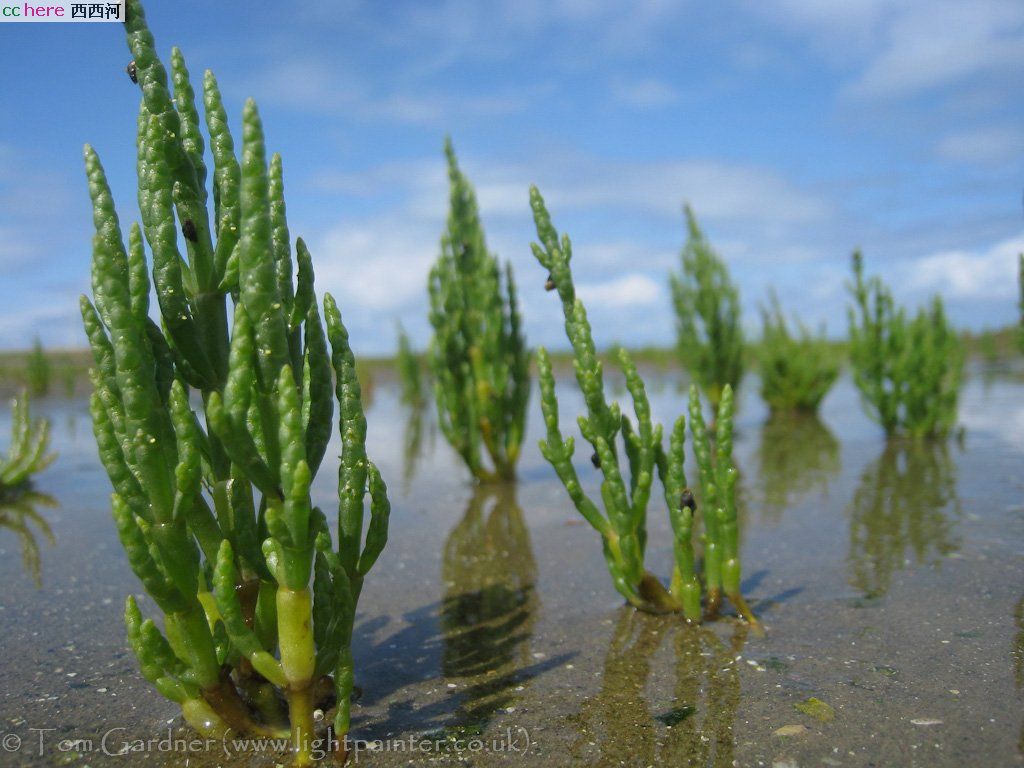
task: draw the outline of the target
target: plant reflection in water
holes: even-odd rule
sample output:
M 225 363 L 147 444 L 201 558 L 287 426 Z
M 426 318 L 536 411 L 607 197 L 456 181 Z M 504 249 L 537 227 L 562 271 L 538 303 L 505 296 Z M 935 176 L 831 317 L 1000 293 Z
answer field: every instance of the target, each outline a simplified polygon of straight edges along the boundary
M 840 470 L 840 446 L 834 435 L 817 416 L 798 414 L 778 414 L 769 418 L 762 426 L 758 455 L 758 474 L 761 491 L 761 519 L 769 523 L 779 522 L 785 510 L 814 490 L 825 492 L 830 481 Z
M 530 641 L 539 606 L 535 585 L 537 569 L 523 512 L 516 500 L 514 484 L 477 486 L 464 515 L 450 533 L 445 544 L 442 575 L 446 593 L 440 610 L 443 639 L 442 674 L 446 681 L 456 684 L 463 693 L 456 716 L 457 728 L 474 733 L 481 731 L 496 712 L 509 706 L 519 686 L 539 672 L 539 665 L 531 666 Z
M 22 560 L 25 568 L 37 586 L 41 586 L 41 563 L 38 537 L 34 527 L 52 547 L 56 542 L 50 525 L 40 513 L 38 507 L 56 508 L 58 504 L 54 498 L 46 494 L 31 490 L 25 490 L 15 496 L 0 500 L 0 530 L 5 529 L 12 531 L 20 541 Z
M 903 569 L 909 557 L 918 565 L 935 564 L 959 549 L 959 538 L 955 527 L 962 510 L 957 493 L 956 470 L 946 442 L 891 440 L 882 453 L 863 473 L 848 511 L 850 520 L 848 565 L 850 584 L 869 597 L 880 597 L 888 591 L 893 573 Z
M 572 747 L 573 762 L 597 766 L 733 766 L 735 743 L 733 728 L 741 692 L 737 657 L 741 655 L 750 627 L 744 622 L 729 622 L 728 633 L 724 638 L 709 625 L 700 626 L 681 624 L 676 617 L 652 616 L 623 607 L 619 612 L 606 658 L 599 692 L 584 702 L 576 719 L 580 735 Z M 675 685 L 671 700 L 653 708 L 646 695 L 653 668 L 667 669 L 653 660 L 668 637 L 674 658 Z M 721 621 L 715 628 L 727 629 Z

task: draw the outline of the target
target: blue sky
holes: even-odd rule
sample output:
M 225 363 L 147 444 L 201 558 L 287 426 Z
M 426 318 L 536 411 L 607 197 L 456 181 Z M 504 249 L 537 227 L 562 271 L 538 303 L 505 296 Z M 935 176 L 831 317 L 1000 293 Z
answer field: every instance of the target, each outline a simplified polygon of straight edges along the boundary
M 171 45 L 181 46 L 195 78 L 213 68 L 236 122 L 247 95 L 259 101 L 271 147 L 283 154 L 290 230 L 308 240 L 318 269 L 318 287 L 338 296 L 358 352 L 379 353 L 394 349 L 394 318 L 400 318 L 420 345 L 427 341 L 425 282 L 443 226 L 447 200 L 441 148 L 448 133 L 478 191 L 491 249 L 516 267 L 529 341 L 564 347 L 558 303 L 541 289 L 545 275 L 530 254 L 529 183 L 541 186 L 558 226 L 574 238 L 576 277 L 600 342 L 671 343 L 673 326 L 666 276 L 676 266 L 684 235 L 681 205 L 689 200 L 740 285 L 748 324 L 756 332 L 757 308 L 774 285 L 789 310 L 837 335 L 845 331 L 845 282 L 852 248 L 863 247 L 869 272 L 881 273 L 908 304 L 942 291 L 955 322 L 971 329 L 1006 324 L 1016 319 L 1016 253 L 1024 248 L 1024 4 L 1017 0 L 796 0 L 754 1 L 582 0 L 305 0 L 301 2 L 147 2 L 149 20 L 166 61 Z M 111 176 L 123 223 L 135 219 L 134 128 L 139 94 L 123 72 L 128 57 L 120 25 L 0 24 L 0 348 L 25 347 L 35 333 L 49 346 L 84 346 L 75 297 L 88 289 L 90 220 L 81 161 L 82 143 L 95 145 Z

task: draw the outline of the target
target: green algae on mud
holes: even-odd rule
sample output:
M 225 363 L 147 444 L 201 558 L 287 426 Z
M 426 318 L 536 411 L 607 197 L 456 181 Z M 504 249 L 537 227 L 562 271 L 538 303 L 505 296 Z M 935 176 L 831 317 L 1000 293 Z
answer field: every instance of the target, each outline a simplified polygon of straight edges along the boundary
M 1024 460 L 1024 380 L 1000 374 L 968 378 L 963 394 L 964 442 L 917 453 L 890 443 L 860 412 L 850 379 L 842 379 L 824 403 L 819 424 L 805 428 L 768 423 L 753 382 L 744 385 L 737 415 L 736 453 L 747 591 L 768 632 L 756 638 L 730 617 L 694 630 L 672 618 L 637 614 L 608 589 L 601 555 L 535 447 L 540 411 L 535 407 L 514 496 L 504 485 L 476 493 L 442 440 L 430 445 L 431 414 L 421 414 L 421 440 L 404 494 L 395 493 L 391 540 L 365 598 L 353 642 L 362 694 L 353 707 L 353 736 L 394 742 L 359 754 L 360 765 L 504 764 L 521 760 L 531 765 L 844 765 L 913 766 L 1020 765 L 1024 731 L 1024 509 L 1019 468 Z M 21 752 L 0 752 L 0 766 L 75 765 L 231 766 L 274 765 L 271 757 L 209 751 L 107 755 L 96 749 L 103 734 L 122 740 L 185 736 L 173 707 L 148 689 L 123 641 L 118 605 L 124 592 L 136 589 L 107 517 L 106 480 L 97 464 L 84 403 L 51 399 L 38 406 L 51 420 L 59 460 L 35 482 L 60 505 L 36 508 L 56 537 L 53 547 L 38 537 L 42 587 L 22 569 L 20 539 L 0 528 L 0 629 L 6 659 L 0 668 L 0 732 L 23 738 Z M 405 421 L 397 384 L 382 378 L 371 409 L 369 449 L 381 457 L 384 476 L 401 477 Z M 652 519 L 650 567 L 663 576 L 672 565 L 667 521 Z M 682 398 L 671 377 L 650 390 L 654 418 L 677 412 Z M 812 697 L 830 704 L 836 719 L 825 724 L 793 708 Z M 332 498 L 332 464 L 312 490 L 315 504 Z M 583 455 L 579 470 L 586 483 L 598 480 Z M 61 739 L 83 740 L 68 754 L 56 748 Z M 45 728 L 43 757 L 30 751 Z M 426 735 L 413 754 L 407 739 Z M 579 408 L 567 390 L 566 413 Z M 336 437 L 326 455 L 338 456 Z

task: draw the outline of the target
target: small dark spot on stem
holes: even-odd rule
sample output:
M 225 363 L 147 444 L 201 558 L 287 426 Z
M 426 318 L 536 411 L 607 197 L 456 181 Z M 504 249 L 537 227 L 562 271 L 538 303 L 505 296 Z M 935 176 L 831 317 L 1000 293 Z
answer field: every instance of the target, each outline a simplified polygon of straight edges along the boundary
M 132 83 L 136 84 L 138 83 L 137 68 L 136 62 L 133 60 L 126 66 L 126 71 Z
M 182 225 L 182 233 L 186 239 L 192 242 L 197 242 L 198 236 L 194 222 L 190 219 L 186 219 Z
M 696 503 L 695 498 L 690 489 L 687 488 L 682 491 L 680 502 L 681 508 L 687 508 L 694 512 L 696 511 Z
M 601 467 L 601 460 L 599 454 L 595 451 L 591 457 L 591 462 L 595 468 L 600 469 Z
M 550 292 L 556 288 L 556 285 L 550 273 L 547 278 L 544 286 L 546 291 Z

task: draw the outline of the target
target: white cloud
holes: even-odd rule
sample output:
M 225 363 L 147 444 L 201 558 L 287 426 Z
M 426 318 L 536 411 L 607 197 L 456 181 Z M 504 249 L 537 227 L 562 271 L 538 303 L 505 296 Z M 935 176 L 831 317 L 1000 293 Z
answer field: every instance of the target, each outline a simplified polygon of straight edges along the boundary
M 30 243 L 18 237 L 14 229 L 0 224 L 0 268 L 9 273 L 16 268 L 23 266 L 29 261 L 33 253 Z
M 1020 159 L 1024 154 L 1024 130 L 1013 126 L 991 126 L 964 130 L 947 135 L 936 144 L 936 152 L 941 158 L 955 162 L 982 165 L 992 165 Z
M 27 289 L 20 292 L 17 303 L 11 300 L 2 303 L 3 308 L 0 312 L 0 347 L 10 349 L 25 349 L 30 346 L 33 338 L 39 336 L 44 346 L 60 348 L 80 348 L 85 343 L 77 301 L 73 293 L 48 290 Z
M 302 57 L 275 62 L 271 68 L 256 76 L 248 88 L 260 94 L 260 103 L 277 104 L 318 113 L 345 113 L 346 117 L 370 121 L 394 121 L 417 125 L 448 127 L 453 119 L 496 117 L 522 111 L 527 108 L 530 98 L 541 91 L 543 87 L 521 88 L 491 93 L 463 93 L 450 88 L 416 87 L 366 82 L 353 74 L 351 65 L 315 53 Z
M 437 255 L 440 230 L 406 221 L 398 221 L 388 217 L 355 222 L 343 222 L 327 231 L 322 237 L 314 239 L 313 251 L 316 265 L 318 290 L 333 293 L 338 299 L 343 311 L 349 306 L 375 311 L 394 311 L 425 294 L 429 269 Z
M 825 218 L 830 210 L 820 197 L 802 191 L 773 171 L 756 166 L 709 160 L 679 160 L 665 162 L 621 163 L 592 163 L 574 175 L 566 174 L 564 180 L 545 186 L 542 191 L 551 204 L 566 209 L 597 207 L 629 208 L 651 214 L 679 218 L 684 201 L 689 201 L 701 219 L 731 219 L 770 223 L 797 224 Z
M 679 102 L 680 95 L 677 89 L 671 84 L 660 79 L 649 77 L 633 80 L 618 78 L 613 79 L 609 89 L 613 98 L 621 104 L 642 109 L 661 107 Z
M 974 77 L 996 73 L 1007 74 L 1024 69 L 1024 5 L 1017 0 L 886 0 L 778 0 L 773 3 L 745 2 L 745 6 L 772 26 L 801 36 L 815 53 L 847 72 L 850 78 L 843 95 L 858 100 L 903 98 L 942 86 L 957 84 Z
M 614 308 L 648 306 L 664 301 L 664 286 L 644 274 L 633 272 L 612 280 L 600 283 L 581 283 L 578 287 L 578 294 L 592 312 L 602 308 Z
M 588 305 L 595 328 L 610 338 L 628 329 L 653 342 L 669 328 L 666 274 L 676 266 L 684 237 L 682 201 L 689 197 L 702 220 L 711 223 L 712 240 L 738 269 L 744 283 L 756 285 L 764 272 L 749 265 L 812 262 L 809 246 L 796 246 L 812 227 L 827 226 L 833 215 L 828 205 L 768 170 L 750 166 L 708 161 L 648 162 L 605 164 L 586 156 L 563 154 L 531 158 L 531 165 L 512 163 L 477 163 L 472 155 L 459 158 L 477 190 L 490 247 L 502 258 L 514 262 L 530 332 L 540 341 L 560 341 L 559 310 L 539 288 L 544 272 L 531 258 L 528 244 L 534 237 L 528 201 L 529 181 L 539 180 L 557 225 L 573 238 L 579 292 Z M 447 183 L 442 159 L 415 159 L 378 165 L 358 173 L 321 175 L 314 183 L 320 189 L 358 197 L 384 213 L 340 221 L 319 237 L 312 235 L 320 289 L 334 291 L 355 323 L 383 314 L 426 312 L 426 278 L 436 256 L 447 207 Z M 756 286 L 750 296 L 760 295 Z
M 500 180 L 493 183 L 488 180 L 489 171 L 485 169 L 478 186 L 482 209 L 496 215 L 517 215 L 526 208 L 528 184 L 535 179 L 552 210 L 573 211 L 600 208 L 611 208 L 681 220 L 683 201 L 690 201 L 701 219 L 753 221 L 766 224 L 800 224 L 826 218 L 830 208 L 821 198 L 801 190 L 773 171 L 756 166 L 709 160 L 681 160 L 662 162 L 611 162 L 579 157 L 556 160 L 540 159 L 534 167 L 496 169 Z
M 753 165 L 699 159 L 662 162 L 609 162 L 587 156 L 563 154 L 537 157 L 526 163 L 477 162 L 473 157 L 460 156 L 460 165 L 474 185 L 483 217 L 529 217 L 528 189 L 536 181 L 553 213 L 561 211 L 584 211 L 607 208 L 682 221 L 682 203 L 689 200 L 701 220 L 752 223 L 768 234 L 793 227 L 827 219 L 833 214 L 830 205 L 819 196 L 803 190 L 772 170 Z M 404 199 L 403 215 L 434 220 L 443 215 L 447 204 L 447 181 L 442 160 L 417 159 L 398 163 L 386 163 L 355 174 L 322 174 L 313 181 L 315 188 L 365 196 L 399 196 Z
M 442 213 L 447 193 L 447 176 L 439 145 L 436 158 L 385 162 L 360 171 L 351 172 L 335 171 L 322 171 L 313 177 L 310 183 L 313 188 L 319 191 L 340 193 L 363 197 L 373 197 L 392 194 L 397 192 L 407 197 L 412 196 L 427 199 L 439 198 Z M 431 207 L 431 216 L 436 214 L 437 204 Z
M 666 271 L 677 266 L 682 245 L 682 234 L 678 234 L 672 248 L 660 250 L 638 240 L 628 241 L 600 240 L 596 242 L 580 242 L 574 245 L 574 259 L 586 264 L 588 269 L 599 268 L 604 272 L 621 270 L 622 265 L 642 265 L 649 270 Z
M 430 46 L 463 47 L 476 42 L 476 48 L 491 53 L 507 53 L 525 40 L 535 39 L 544 33 L 553 32 L 560 37 L 573 32 L 583 35 L 590 46 L 609 52 L 634 50 L 650 43 L 651 38 L 668 19 L 679 15 L 680 7 L 678 0 L 632 0 L 628 3 L 612 0 L 504 0 L 486 3 L 476 0 L 449 0 L 441 3 L 411 9 L 398 23 L 400 28 L 396 33 L 407 39 L 423 40 Z
M 929 0 L 896 5 L 897 10 L 889 16 L 882 35 L 883 45 L 860 74 L 845 90 L 848 96 L 868 99 L 904 97 L 941 86 L 960 82 L 972 77 L 994 73 L 1018 71 L 1024 68 L 1024 5 L 1016 0 L 977 0 L 967 3 L 956 0 Z
M 1024 251 L 1024 232 L 1016 236 L 975 251 L 959 250 L 940 252 L 922 257 L 902 266 L 899 285 L 923 292 L 937 292 L 954 299 L 971 299 L 976 300 L 1013 298 L 1017 293 L 1017 274 L 1018 254 Z

